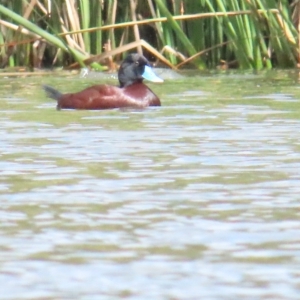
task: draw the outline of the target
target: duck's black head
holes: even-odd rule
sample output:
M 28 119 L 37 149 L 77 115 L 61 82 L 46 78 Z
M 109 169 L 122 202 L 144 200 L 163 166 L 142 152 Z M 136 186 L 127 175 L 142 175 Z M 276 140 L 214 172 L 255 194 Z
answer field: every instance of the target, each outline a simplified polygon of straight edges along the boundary
M 125 87 L 130 85 L 136 82 L 142 82 L 144 78 L 151 81 L 156 82 L 162 82 L 163 80 L 156 76 L 153 71 L 148 61 L 144 56 L 135 53 L 133 54 L 129 54 L 122 63 L 119 70 L 118 75 L 119 82 L 121 87 Z

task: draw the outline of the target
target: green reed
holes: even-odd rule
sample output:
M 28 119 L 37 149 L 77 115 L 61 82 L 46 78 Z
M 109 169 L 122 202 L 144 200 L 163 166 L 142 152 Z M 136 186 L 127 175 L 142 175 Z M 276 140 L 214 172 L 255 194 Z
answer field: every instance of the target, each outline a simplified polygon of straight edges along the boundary
M 235 0 L 130 0 L 126 1 L 116 0 L 95 0 L 91 1 L 81 0 L 28 0 L 18 1 L 2 0 L 0 6 L 0 22 L 2 30 L 0 30 L 0 66 L 43 66 L 46 60 L 48 65 L 67 66 L 74 64 L 84 66 L 90 57 L 119 48 L 118 54 L 122 55 L 124 47 L 134 41 L 145 40 L 150 46 L 143 51 L 149 55 L 151 45 L 164 55 L 173 65 L 190 66 L 201 68 L 222 66 L 229 67 L 233 66 L 245 69 L 256 69 L 278 67 L 290 67 L 300 63 L 299 52 L 299 34 L 298 30 L 300 5 L 297 1 L 279 0 L 249 0 L 245 1 Z M 104 61 L 95 59 L 91 66 L 99 69 Z M 137 19 L 135 26 L 131 21 Z

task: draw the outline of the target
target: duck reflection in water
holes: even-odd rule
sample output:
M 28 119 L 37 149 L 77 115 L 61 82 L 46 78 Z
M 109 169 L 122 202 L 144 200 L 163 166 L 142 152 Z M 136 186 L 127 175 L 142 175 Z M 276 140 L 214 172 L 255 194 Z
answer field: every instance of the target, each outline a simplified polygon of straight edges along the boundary
M 104 84 L 92 86 L 76 93 L 71 93 L 63 94 L 52 87 L 45 85 L 43 87 L 48 97 L 57 100 L 57 109 L 78 109 L 95 110 L 119 108 L 125 108 L 125 107 L 142 109 L 151 106 L 160 106 L 161 104 L 160 100 L 152 91 L 152 90 L 143 83 L 143 78 L 153 82 L 163 82 L 162 79 L 155 75 L 147 59 L 143 56 L 135 53 L 128 55 L 121 65 L 118 74 L 120 86 L 113 86 Z

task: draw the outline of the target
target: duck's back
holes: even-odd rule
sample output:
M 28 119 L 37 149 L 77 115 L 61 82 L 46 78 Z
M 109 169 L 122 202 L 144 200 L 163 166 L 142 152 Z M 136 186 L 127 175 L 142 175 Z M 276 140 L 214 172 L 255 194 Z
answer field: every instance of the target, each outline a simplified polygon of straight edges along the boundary
M 76 93 L 70 93 L 64 94 L 58 99 L 57 108 L 60 109 L 85 109 L 89 110 L 104 109 L 110 109 L 120 107 L 121 103 L 120 104 L 121 89 L 118 87 L 107 85 L 95 85 Z
M 45 86 L 44 87 L 48 94 L 48 96 L 57 100 L 57 109 L 80 109 L 95 110 L 119 108 L 129 107 L 136 108 L 144 108 L 150 106 L 160 106 L 160 100 L 147 86 L 142 83 L 135 83 L 126 87 L 122 88 L 116 86 L 104 85 L 95 85 L 76 93 L 72 93 L 62 94 L 51 87 Z

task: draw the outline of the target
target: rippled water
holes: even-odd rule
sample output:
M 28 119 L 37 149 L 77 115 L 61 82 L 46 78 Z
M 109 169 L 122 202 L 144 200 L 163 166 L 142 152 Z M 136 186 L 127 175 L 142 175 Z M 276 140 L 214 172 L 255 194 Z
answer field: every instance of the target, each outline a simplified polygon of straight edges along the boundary
M 80 79 L 75 76 L 62 77 L 0 78 L 1 95 L 0 138 L 0 299 L 238 299 L 299 299 L 300 291 L 300 105 L 300 91 L 296 73 L 278 72 L 257 74 L 204 74 L 176 80 L 170 80 L 161 85 L 150 85 L 160 97 L 164 106 L 140 111 L 133 110 L 89 111 L 56 111 L 54 101 L 46 99 L 40 88 L 41 83 L 53 84 L 63 91 L 80 89 L 95 83 L 95 79 Z

